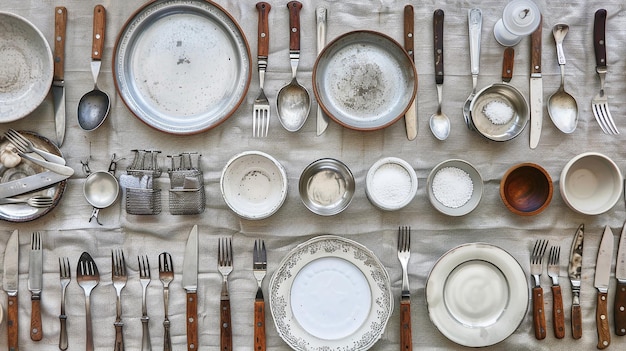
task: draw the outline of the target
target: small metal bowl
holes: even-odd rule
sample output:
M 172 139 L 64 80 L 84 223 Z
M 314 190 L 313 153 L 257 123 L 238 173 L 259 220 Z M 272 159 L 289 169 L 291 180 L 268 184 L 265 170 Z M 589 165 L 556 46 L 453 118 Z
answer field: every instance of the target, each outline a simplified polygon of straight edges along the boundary
M 302 202 L 311 212 L 324 216 L 329 216 L 337 214 L 343 211 L 350 203 L 355 192 L 355 181 L 353 175 L 347 166 L 343 163 L 337 160 L 329 158 L 324 158 L 313 162 L 305 168 L 300 177 L 299 184 L 299 191 Z
M 521 163 L 510 168 L 504 175 L 500 183 L 500 195 L 503 202 L 510 211 L 516 214 L 524 216 L 532 216 L 540 213 L 550 204 L 553 194 L 553 186 L 551 177 L 545 169 L 538 165 L 533 163 Z
M 443 162 L 434 167 L 427 178 L 428 198 L 435 209 L 444 214 L 451 216 L 462 216 L 467 214 L 474 210 L 478 205 L 482 197 L 483 189 L 483 181 L 481 176 L 477 170 L 469 163 L 463 160 L 456 159 L 452 159 Z M 441 170 L 446 168 L 456 168 L 466 173 L 470 177 L 472 184 L 472 190 L 471 195 L 467 201 L 458 207 L 447 205 L 438 199 L 433 188 L 435 178 Z M 458 185 L 458 182 L 449 182 L 448 188 L 451 192 L 455 192 L 454 187 Z
M 479 91 L 471 102 L 470 109 L 472 122 L 477 132 L 489 140 L 501 142 L 511 140 L 520 134 L 528 123 L 529 117 L 529 110 L 527 100 L 516 88 L 509 84 L 503 83 L 497 83 L 486 87 Z M 486 115 L 484 111 L 487 106 L 494 102 L 496 103 L 500 102 L 513 110 L 513 116 L 507 123 L 499 124 L 494 124 Z

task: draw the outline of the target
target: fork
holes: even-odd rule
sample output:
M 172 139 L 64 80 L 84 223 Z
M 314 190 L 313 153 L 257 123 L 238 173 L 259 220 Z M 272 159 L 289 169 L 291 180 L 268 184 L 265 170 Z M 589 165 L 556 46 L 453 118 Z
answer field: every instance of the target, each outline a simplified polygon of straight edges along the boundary
M 534 280 L 534 284 L 532 289 L 533 297 L 533 320 L 535 332 L 535 337 L 539 340 L 546 338 L 546 324 L 543 304 L 543 291 L 540 284 L 540 278 L 542 271 L 542 262 L 546 249 L 548 241 L 546 240 L 536 240 L 531 256 L 531 264 L 530 266 L 531 274 Z
M 37 154 L 47 161 L 59 164 L 65 165 L 66 163 L 65 159 L 61 157 L 35 147 L 33 143 L 18 132 L 12 129 L 8 129 L 4 134 L 7 140 L 11 142 L 19 151 L 23 153 L 27 153 L 32 152 Z
M 159 255 L 159 278 L 163 285 L 164 311 L 165 316 L 163 324 L 164 328 L 164 351 L 171 351 L 172 347 L 170 333 L 170 322 L 168 316 L 169 294 L 169 284 L 173 281 L 174 277 L 174 272 L 172 259 L 170 253 L 164 252 Z
M 98 284 L 100 279 L 98 270 L 96 264 L 91 256 L 87 252 L 83 252 L 79 259 L 77 269 L 77 281 L 84 291 L 85 295 L 86 321 L 86 351 L 93 351 L 94 349 L 90 302 L 90 296 L 92 291 Z
M 230 238 L 220 238 L 218 245 L 218 270 L 223 277 L 220 304 L 220 323 L 221 327 L 220 332 L 220 351 L 232 351 L 232 333 L 231 324 L 230 301 L 228 289 L 228 276 L 233 270 L 233 263 L 232 242 Z
M 260 90 L 259 96 L 255 99 L 253 106 L 252 126 L 253 130 L 253 137 L 267 137 L 268 133 L 270 118 L 270 104 L 264 92 L 264 79 L 268 61 L 269 45 L 269 32 L 268 15 L 271 8 L 270 4 L 264 2 L 260 2 L 255 5 L 258 11 L 258 53 L 257 53 Z
M 65 301 L 66 289 L 69 284 L 71 280 L 71 275 L 69 259 L 66 257 L 62 257 L 64 258 L 59 258 L 59 267 L 61 290 L 61 311 L 59 316 L 60 322 L 60 327 L 59 350 L 66 350 L 68 347 L 68 338 L 66 324 L 67 316 L 65 310 Z
M 255 279 L 256 277 L 258 287 L 255 299 L 254 308 L 254 316 L 255 320 L 254 327 L 254 350 L 258 351 L 262 351 L 266 350 L 265 318 L 265 304 L 262 289 L 262 281 L 266 275 L 267 267 L 267 260 L 265 244 L 263 240 L 257 239 L 254 244 L 253 261 L 253 272 Z
M 147 314 L 146 297 L 147 299 L 147 288 L 150 283 L 151 279 L 151 275 L 149 262 L 148 257 L 144 255 L 145 256 L 138 256 L 139 272 L 140 277 L 140 281 L 142 288 L 142 315 L 141 319 L 142 325 L 142 351 L 152 351 L 149 331 L 149 318 Z
M 600 79 L 600 83 L 601 87 L 599 92 L 592 100 L 592 107 L 593 113 L 602 130 L 606 134 L 614 135 L 619 133 L 608 107 L 608 100 L 604 89 L 607 70 L 605 31 L 607 12 L 604 8 L 596 11 L 594 19 L 594 44 L 596 63 L 596 71 Z
M 53 204 L 54 200 L 52 197 L 46 196 L 33 196 L 27 199 L 8 198 L 4 198 L 0 199 L 0 205 L 7 204 L 26 204 L 34 208 L 45 208 L 49 207 Z
M 121 320 L 122 311 L 121 298 L 121 291 L 125 286 L 127 281 L 126 266 L 124 254 L 122 250 L 118 249 L 119 250 L 112 250 L 111 254 L 112 262 L 112 279 L 113 285 L 116 291 L 116 319 L 114 323 L 116 332 L 114 348 L 115 351 L 121 351 L 125 350 L 123 336 L 123 323 Z
M 401 226 L 398 231 L 398 242 L 397 253 L 402 269 L 402 281 L 401 304 L 400 308 L 401 330 L 400 340 L 401 344 L 401 350 L 408 351 L 412 350 L 412 332 L 411 327 L 410 296 L 410 292 L 408 274 L 408 264 L 410 257 L 410 238 L 411 230 L 409 226 Z
M 563 338 L 565 334 L 562 293 L 558 280 L 560 273 L 560 247 L 551 246 L 549 252 L 547 272 L 552 281 L 553 311 L 553 324 L 555 337 L 559 339 Z

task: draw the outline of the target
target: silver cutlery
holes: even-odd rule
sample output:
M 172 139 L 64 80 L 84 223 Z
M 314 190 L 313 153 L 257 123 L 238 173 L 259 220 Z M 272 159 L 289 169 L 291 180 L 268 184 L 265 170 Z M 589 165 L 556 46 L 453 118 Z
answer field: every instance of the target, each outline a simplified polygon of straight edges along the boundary
M 69 260 L 67 257 L 59 258 L 59 269 L 61 289 L 61 311 L 59 317 L 60 325 L 59 350 L 66 350 L 68 347 L 68 338 L 66 322 L 67 322 L 67 317 L 65 309 L 65 303 L 66 289 L 69 284 L 71 280 L 71 273 Z
M 55 173 L 65 176 L 73 176 L 74 172 L 73 168 L 60 164 L 38 159 L 31 156 L 16 149 L 14 149 L 14 152 L 24 159 L 49 170 Z
M 31 293 L 31 322 L 30 335 L 32 341 L 42 341 L 43 335 L 41 313 L 41 295 L 43 284 L 43 255 L 41 234 L 38 232 L 33 232 L 31 235 L 31 249 L 29 255 L 29 265 L 28 288 Z
M 13 129 L 8 129 L 4 134 L 5 138 L 9 141 L 15 146 L 17 150 L 23 153 L 35 153 L 42 157 L 44 160 L 61 165 L 65 165 L 66 163 L 65 159 L 62 157 L 38 148 L 28 139 L 18 132 Z
M 18 230 L 14 230 L 7 243 L 4 254 L 3 275 L 3 288 L 7 295 L 7 316 L 6 320 L 8 349 L 10 351 L 17 351 L 19 343 L 19 329 L 18 324 L 19 320 L 18 299 L 19 273 L 19 235 Z
M 230 238 L 220 238 L 218 246 L 218 270 L 222 276 L 222 284 L 220 304 L 220 350 L 225 351 L 232 351 L 232 332 L 230 306 L 230 299 L 228 289 L 228 276 L 233 270 L 233 260 L 232 243 Z
M 546 323 L 544 311 L 543 294 L 543 290 L 540 284 L 540 277 L 542 273 L 542 264 L 548 241 L 546 240 L 537 240 L 531 254 L 531 263 L 530 268 L 533 279 L 534 280 L 532 289 L 533 307 L 533 323 L 535 331 L 535 337 L 539 340 L 546 338 Z
M 605 93 L 605 79 L 607 71 L 607 60 L 605 34 L 605 29 L 607 14 L 606 9 L 600 9 L 596 11 L 594 19 L 594 28 L 593 32 L 594 38 L 594 47 L 596 62 L 596 71 L 600 79 L 600 91 L 592 100 L 592 111 L 603 132 L 610 135 L 620 134 L 614 122 L 608 106 L 608 99 Z
M 147 288 L 150 283 L 151 279 L 151 275 L 149 262 L 148 257 L 144 255 L 145 256 L 138 256 L 139 273 L 140 277 L 140 283 L 142 287 L 142 315 L 141 319 L 142 325 L 142 344 L 141 351 L 151 351 L 152 349 L 150 340 L 149 325 L 149 318 L 147 312 L 147 307 L 146 303 L 147 297 Z
M 77 281 L 84 291 L 85 295 L 86 321 L 86 351 L 94 351 L 93 333 L 92 324 L 90 302 L 91 291 L 98 285 L 100 278 L 97 266 L 94 260 L 87 252 L 83 252 L 79 259 L 77 267 Z
M 324 7 L 318 7 L 316 10 L 316 21 L 317 47 L 317 51 L 318 57 L 324 47 L 326 42 L 326 33 L 327 13 L 327 9 Z M 316 117 L 317 115 L 316 124 L 316 131 L 318 136 L 322 135 L 328 126 L 329 123 L 328 118 L 324 113 L 321 107 L 318 102 L 317 106 Z
M 254 244 L 253 259 L 253 273 L 258 285 L 254 306 L 254 350 L 259 351 L 266 351 L 265 317 L 265 303 L 262 288 L 262 283 L 267 271 L 267 257 L 265 244 L 263 240 L 257 239 Z
M 198 274 L 198 228 L 195 224 L 189 235 L 186 246 L 183 267 L 183 272 L 182 285 L 186 293 L 186 319 L 187 323 L 186 327 L 187 333 L 187 350 L 197 350 L 198 344 L 197 302 Z
M 57 146 L 60 148 L 64 141 L 66 126 L 66 103 L 64 81 L 65 49 L 66 26 L 67 20 L 67 9 L 61 5 L 55 8 L 55 28 L 53 78 L 52 89 L 54 104 L 55 127 L 57 142 Z
M 436 138 L 443 141 L 448 138 L 450 131 L 450 123 L 449 119 L 442 111 L 442 102 L 444 75 L 444 62 L 443 41 L 444 19 L 444 11 L 439 9 L 434 12 L 433 18 L 434 46 L 434 60 L 437 95 L 438 99 L 438 107 L 436 113 L 431 115 L 429 124 L 431 131 Z
M 118 249 L 119 250 L 113 250 L 111 254 L 112 262 L 112 279 L 113 285 L 116 291 L 116 319 L 114 323 L 116 334 L 115 336 L 114 351 L 125 351 L 123 335 L 123 323 L 121 319 L 122 312 L 121 295 L 121 290 L 125 287 L 127 280 L 125 257 L 124 256 L 123 251 Z
M 9 204 L 26 204 L 32 207 L 37 208 L 46 208 L 51 206 L 54 201 L 52 197 L 46 196 L 33 196 L 27 199 L 7 198 L 0 198 L 0 205 Z
M 268 17 L 271 7 L 269 3 L 264 2 L 260 2 L 255 5 L 258 11 L 258 50 L 257 55 L 260 90 L 260 94 L 255 100 L 253 106 L 252 126 L 253 130 L 253 137 L 267 137 L 270 120 L 270 104 L 264 92 L 264 82 L 265 74 L 268 62 L 269 48 L 269 28 Z
M 572 295 L 571 319 L 572 333 L 572 337 L 579 340 L 582 336 L 582 315 L 580 301 L 581 278 L 583 253 L 584 235 L 584 224 L 581 224 L 578 228 L 576 232 L 572 243 L 569 260 L 568 273 L 571 285 Z
M 535 31 L 531 34 L 531 55 L 530 78 L 529 84 L 530 88 L 529 97 L 530 95 L 530 136 L 529 145 L 531 149 L 535 149 L 538 145 L 540 138 L 542 128 L 543 112 L 543 92 L 541 59 L 542 51 L 542 21 L 540 21 L 539 25 Z
M 565 336 L 564 323 L 563 304 L 561 288 L 558 281 L 560 273 L 560 247 L 555 246 L 551 246 L 549 252 L 547 268 L 547 272 L 552 281 L 553 311 L 552 310 L 554 332 L 556 338 L 560 339 Z
M 598 339 L 597 348 L 602 349 L 606 348 L 610 345 L 611 339 L 608 317 L 608 293 L 612 262 L 612 257 L 614 242 L 613 234 L 609 226 L 606 226 L 603 233 L 598 252 L 595 269 L 594 286 L 597 290 L 597 298 L 596 321 Z
M 469 37 L 470 59 L 470 70 L 472 77 L 472 91 L 466 100 L 463 106 L 463 113 L 465 122 L 469 130 L 475 130 L 471 116 L 470 106 L 472 101 L 476 95 L 476 91 L 480 69 L 480 57 L 481 41 L 482 25 L 483 19 L 481 10 L 477 8 L 474 8 L 468 11 L 468 25 Z
M 411 255 L 410 248 L 410 240 L 411 230 L 409 226 L 399 227 L 398 234 L 398 241 L 397 254 L 402 270 L 402 286 L 400 312 L 400 326 L 401 330 L 400 337 L 401 350 L 408 351 L 412 350 L 411 308 L 410 293 L 408 274 L 408 264 Z
M 168 315 L 169 297 L 169 284 L 173 281 L 174 277 L 174 271 L 172 259 L 170 253 L 164 252 L 159 255 L 159 278 L 163 285 L 164 313 L 165 316 L 163 324 L 164 328 L 164 351 L 172 351 L 172 348 L 170 332 L 170 323 Z
M 614 315 L 615 331 L 616 335 L 621 336 L 626 335 L 626 224 L 625 224 L 620 235 L 617 256 L 615 272 L 615 277 L 617 281 L 616 290 L 614 300 Z

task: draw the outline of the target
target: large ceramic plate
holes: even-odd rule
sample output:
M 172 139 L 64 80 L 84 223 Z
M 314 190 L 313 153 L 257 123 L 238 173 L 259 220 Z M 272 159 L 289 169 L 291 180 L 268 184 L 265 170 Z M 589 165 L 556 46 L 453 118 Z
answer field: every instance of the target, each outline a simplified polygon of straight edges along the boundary
M 49 44 L 41 32 L 32 24 L 22 17 L 8 13 L 0 12 L 0 123 L 10 122 L 24 117 L 32 112 L 42 103 L 51 87 L 53 76 L 53 57 Z
M 12 222 L 25 222 L 34 220 L 39 218 L 50 212 L 53 208 L 57 206 L 64 192 L 67 180 L 64 180 L 51 187 L 33 192 L 16 196 L 13 198 L 26 199 L 36 195 L 45 196 L 53 197 L 53 203 L 50 207 L 44 208 L 33 208 L 26 204 L 12 204 L 0 205 L 0 219 Z M 0 170 L 0 183 L 3 183 L 46 171 L 44 168 L 23 159 L 19 166 L 12 168 L 5 168 Z M 19 131 L 19 133 L 30 140 L 37 148 L 44 150 L 57 155 L 62 156 L 60 151 L 51 141 L 46 138 L 30 132 Z M 0 150 L 4 150 L 5 146 L 9 143 L 3 136 L 0 140 Z M 34 157 L 40 158 L 38 155 L 30 154 Z
M 373 31 L 355 31 L 344 34 L 328 44 L 320 54 L 315 64 L 313 72 L 313 87 L 317 101 L 327 115 L 343 126 L 358 130 L 374 130 L 384 128 L 401 118 L 409 107 L 415 96 L 417 88 L 416 72 L 412 60 L 401 46 L 388 36 Z
M 321 351 L 330 350 L 353 351 L 370 349 L 381 336 L 393 309 L 393 301 L 388 274 L 383 265 L 371 251 L 356 242 L 339 237 L 330 235 L 317 237 L 299 245 L 285 257 L 270 281 L 270 308 L 279 334 L 287 344 L 295 350 Z
M 113 67 L 114 80 L 119 94 L 132 113 L 148 125 L 162 131 L 175 134 L 189 134 L 196 133 L 215 127 L 233 114 L 244 99 L 250 83 L 251 73 L 250 51 L 244 34 L 231 16 L 215 3 L 201 0 L 170 0 L 150 2 L 131 17 L 120 32 L 115 49 Z
M 505 339 L 515 331 L 523 320 L 527 311 L 529 295 L 529 289 L 525 274 L 518 262 L 507 252 L 498 247 L 482 243 L 473 243 L 457 247 L 449 251 L 440 258 L 430 272 L 426 286 L 426 294 L 429 317 L 442 334 L 458 344 L 471 347 L 482 347 L 495 344 Z

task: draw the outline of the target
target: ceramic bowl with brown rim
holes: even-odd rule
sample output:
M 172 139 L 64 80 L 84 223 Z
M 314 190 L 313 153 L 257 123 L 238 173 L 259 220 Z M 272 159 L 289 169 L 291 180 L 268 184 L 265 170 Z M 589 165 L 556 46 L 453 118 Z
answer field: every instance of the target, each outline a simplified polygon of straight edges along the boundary
M 553 185 L 551 177 L 543 167 L 533 163 L 521 163 L 510 168 L 503 176 L 500 183 L 500 195 L 503 202 L 510 211 L 516 214 L 524 216 L 532 216 L 540 213 L 550 204 L 553 194 Z

